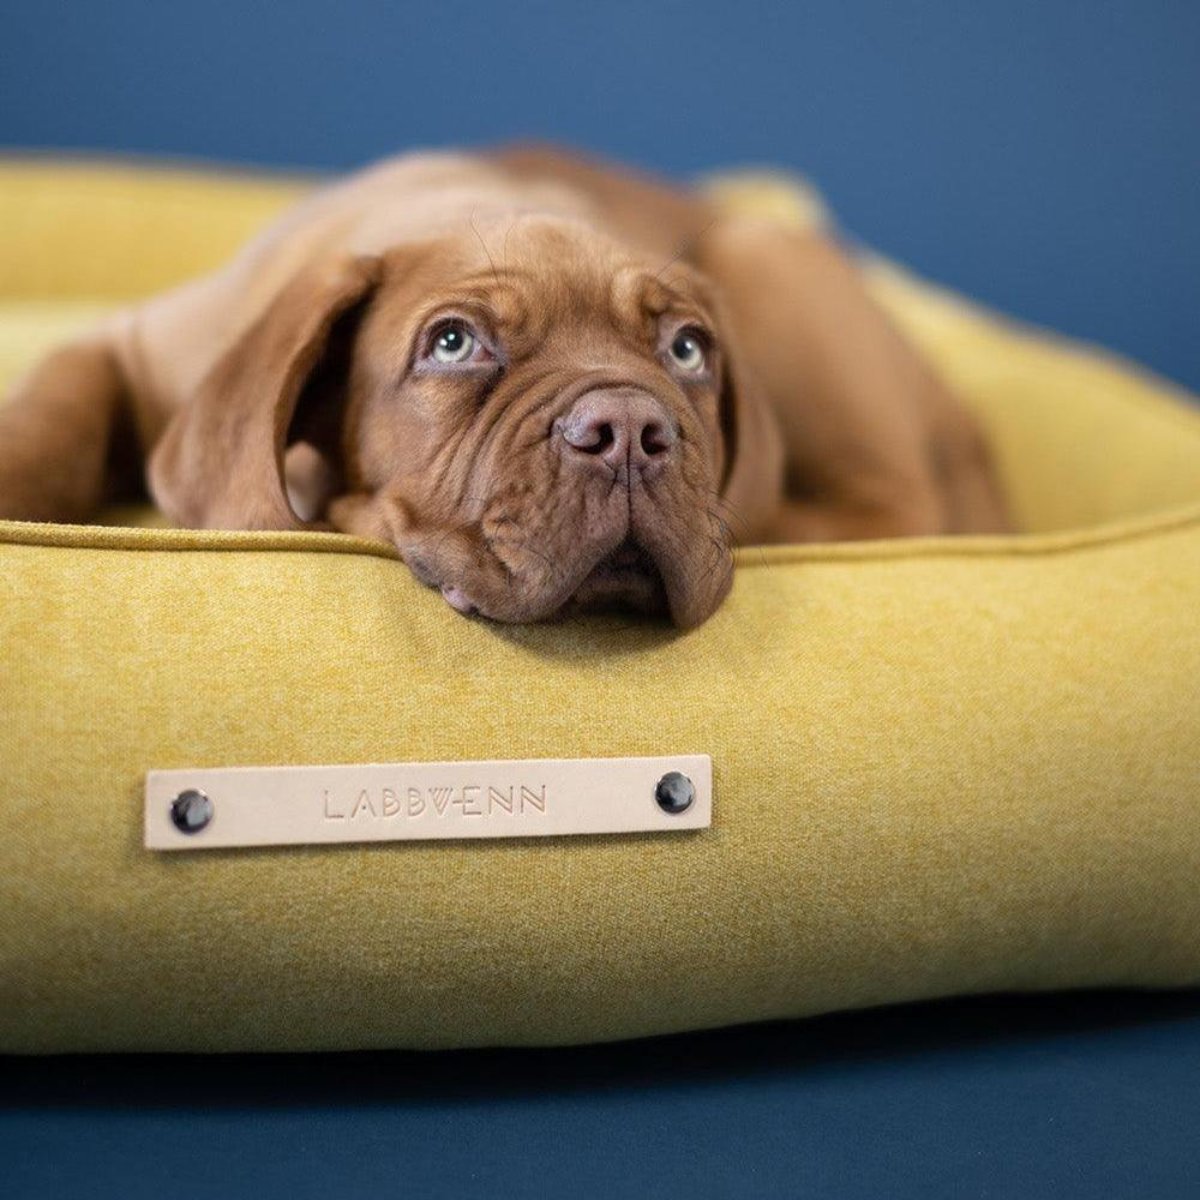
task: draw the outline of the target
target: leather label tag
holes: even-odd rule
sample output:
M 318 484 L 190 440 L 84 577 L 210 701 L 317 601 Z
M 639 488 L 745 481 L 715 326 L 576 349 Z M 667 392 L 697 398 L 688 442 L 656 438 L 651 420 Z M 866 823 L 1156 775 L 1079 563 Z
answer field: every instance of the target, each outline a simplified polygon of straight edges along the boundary
M 475 761 L 352 765 L 175 769 L 147 772 L 145 788 L 145 847 L 156 850 L 169 850 L 440 839 L 503 838 L 694 830 L 711 826 L 713 765 L 706 754 L 661 757 Z

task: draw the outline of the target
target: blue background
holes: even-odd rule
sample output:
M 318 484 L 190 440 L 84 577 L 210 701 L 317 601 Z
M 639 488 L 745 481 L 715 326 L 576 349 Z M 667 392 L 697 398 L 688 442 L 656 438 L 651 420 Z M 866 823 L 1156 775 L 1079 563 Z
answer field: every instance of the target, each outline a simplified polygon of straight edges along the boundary
M 836 1015 L 814 1020 L 571 1050 L 259 1057 L 0 1060 L 0 1194 L 7 1200 L 235 1200 L 331 1200 L 396 1197 L 498 1200 L 535 1196 L 557 1200 L 732 1197 L 842 1200 L 1195 1200 L 1200 1193 L 1200 993 L 1088 993 L 1041 997 L 992 997 Z
M 597 3 L 461 0 L 449 5 L 307 0 L 286 3 L 6 0 L 0 31 L 0 144 L 162 153 L 239 162 L 347 167 L 398 149 L 540 135 L 562 139 L 679 175 L 738 162 L 779 162 L 804 170 L 825 189 L 848 230 L 927 273 L 1013 313 L 1116 348 L 1200 389 L 1200 5 L 1193 0 L 813 0 L 794 3 L 603 0 Z
M 284 4 L 6 1 L 0 21 L 0 144 L 342 168 L 409 146 L 482 143 L 526 134 L 558 138 L 680 176 L 726 164 L 780 162 L 810 174 L 854 235 L 998 307 L 1124 351 L 1200 389 L 1200 6 L 1193 0 L 1009 0 L 602 3 L 325 4 L 304 0 Z M 0 1195 L 177 1196 L 503 1195 L 1012 1196 L 1196 1197 L 1200 1189 L 1200 991 L 958 1001 L 611 1047 L 552 1052 L 249 1059 L 0 1060 Z

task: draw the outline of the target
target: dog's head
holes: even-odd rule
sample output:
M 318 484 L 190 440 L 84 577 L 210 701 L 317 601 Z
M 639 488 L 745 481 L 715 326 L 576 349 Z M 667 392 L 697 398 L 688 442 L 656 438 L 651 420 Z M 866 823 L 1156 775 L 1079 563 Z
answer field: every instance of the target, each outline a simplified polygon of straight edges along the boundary
M 569 220 L 525 215 L 376 255 L 314 265 L 298 274 L 224 356 L 170 426 L 151 462 L 151 486 L 158 504 L 182 524 L 245 528 L 304 528 L 313 520 L 392 541 L 417 577 L 440 590 L 452 607 L 502 621 L 533 621 L 576 610 L 617 605 L 668 614 L 682 628 L 711 616 L 731 585 L 731 542 L 756 537 L 779 495 L 781 463 L 770 415 L 747 379 L 723 324 L 719 298 L 700 273 L 681 261 L 664 265 Z

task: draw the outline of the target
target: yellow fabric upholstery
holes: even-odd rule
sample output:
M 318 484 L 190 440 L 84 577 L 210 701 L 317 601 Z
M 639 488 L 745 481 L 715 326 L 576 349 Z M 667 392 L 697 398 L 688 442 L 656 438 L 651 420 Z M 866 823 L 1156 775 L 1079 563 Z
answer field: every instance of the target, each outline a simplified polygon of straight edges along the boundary
M 556 626 L 500 627 L 460 619 L 378 545 L 340 537 L 0 524 L 0 1051 L 297 1049 L 583 1042 L 955 993 L 1101 985 L 1171 986 L 1200 982 L 1200 419 L 1168 385 L 1103 355 L 1017 329 L 881 264 L 871 267 L 877 292 L 989 426 L 1025 533 L 1021 536 L 742 550 L 733 595 L 710 623 L 684 636 L 650 623 L 594 618 Z M 715 770 L 714 826 L 698 834 L 154 854 L 141 849 L 141 789 L 146 769 L 190 766 L 658 754 L 710 752 Z M 7 375 L 110 303 L 216 261 L 298 185 L 105 167 L 14 163 L 0 169 L 0 369 Z M 728 202 L 755 205 L 753 187 Z

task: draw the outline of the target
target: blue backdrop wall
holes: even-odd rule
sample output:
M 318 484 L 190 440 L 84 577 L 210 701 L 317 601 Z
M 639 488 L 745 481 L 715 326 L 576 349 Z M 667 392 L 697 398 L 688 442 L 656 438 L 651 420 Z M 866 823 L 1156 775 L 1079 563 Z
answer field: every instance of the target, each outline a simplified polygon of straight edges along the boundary
M 278 5 L 184 0 L 105 0 L 104 4 L 8 0 L 0 26 L 0 143 L 13 147 L 97 149 L 271 164 L 346 167 L 397 149 L 537 135 L 566 140 L 680 176 L 726 163 L 774 161 L 804 170 L 825 190 L 849 231 L 931 275 L 1023 317 L 1112 346 L 1200 389 L 1200 5 L 1191 0 L 811 0 L 796 3 L 626 0 L 436 4 L 303 0 Z

